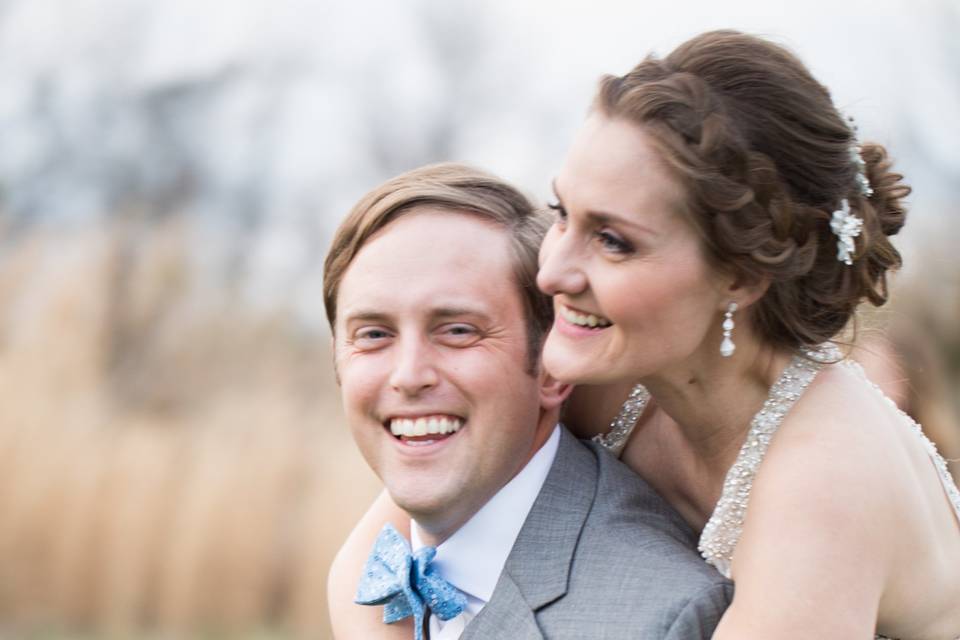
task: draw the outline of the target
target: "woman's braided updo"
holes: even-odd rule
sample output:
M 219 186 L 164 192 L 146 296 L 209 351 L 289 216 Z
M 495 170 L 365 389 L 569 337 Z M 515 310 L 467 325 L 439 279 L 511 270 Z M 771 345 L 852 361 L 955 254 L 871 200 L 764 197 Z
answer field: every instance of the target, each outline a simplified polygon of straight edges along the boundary
M 899 267 L 902 259 L 887 237 L 898 232 L 906 219 L 902 200 L 909 192 L 900 175 L 892 172 L 883 146 L 863 143 L 861 153 L 873 194 L 861 194 L 857 180 L 857 167 L 850 154 L 857 144 L 855 135 L 834 106 L 830 96 L 795 56 L 778 45 L 733 31 L 708 32 L 687 41 L 662 60 L 650 56 L 623 77 L 607 76 L 602 81 L 594 107 L 609 117 L 625 118 L 644 127 L 653 137 L 668 164 L 687 189 L 686 211 L 702 238 L 709 260 L 741 277 L 769 279 L 769 289 L 750 311 L 752 322 L 760 337 L 776 346 L 793 350 L 826 341 L 843 329 L 864 297 L 877 306 L 887 300 L 886 271 Z M 846 197 L 852 212 L 864 222 L 850 267 L 837 259 L 837 238 L 830 229 L 831 215 Z

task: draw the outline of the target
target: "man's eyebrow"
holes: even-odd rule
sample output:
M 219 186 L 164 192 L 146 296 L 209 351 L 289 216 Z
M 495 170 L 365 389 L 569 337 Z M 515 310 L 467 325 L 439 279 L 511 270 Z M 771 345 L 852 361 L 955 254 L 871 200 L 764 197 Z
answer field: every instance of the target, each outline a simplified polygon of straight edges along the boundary
M 439 318 L 451 318 L 467 316 L 477 316 L 485 319 L 489 319 L 490 315 L 480 308 L 463 305 L 451 305 L 433 308 L 429 312 L 431 316 Z M 372 309 L 360 308 L 343 314 L 345 322 L 365 321 L 370 322 L 386 322 L 392 319 L 392 315 L 386 312 Z
M 383 322 L 387 321 L 390 317 L 388 313 L 371 309 L 365 309 L 361 308 L 345 313 L 344 318 L 345 322 L 362 321 L 370 321 Z
M 477 316 L 486 319 L 490 318 L 489 314 L 477 307 L 463 306 L 443 306 L 432 310 L 431 315 L 440 318 L 447 318 L 467 316 Z

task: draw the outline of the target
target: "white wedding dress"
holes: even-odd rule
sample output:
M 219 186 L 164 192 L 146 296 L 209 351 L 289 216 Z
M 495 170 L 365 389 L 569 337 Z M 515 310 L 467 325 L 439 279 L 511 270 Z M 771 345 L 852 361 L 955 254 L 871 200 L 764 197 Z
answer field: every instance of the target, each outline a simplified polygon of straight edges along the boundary
M 860 364 L 842 358 L 835 345 L 827 344 L 794 357 L 771 388 L 764 405 L 755 416 L 736 460 L 726 476 L 720 499 L 701 534 L 699 549 L 704 559 L 730 579 L 733 553 L 740 536 L 754 478 L 772 439 L 787 413 L 800 397 L 821 368 L 828 363 L 849 367 L 865 380 L 881 397 L 903 417 L 906 426 L 912 428 L 928 452 L 960 523 L 960 493 L 948 470 L 946 463 L 915 421 L 903 412 L 874 384 L 867 379 Z M 619 457 L 650 397 L 645 388 L 639 385 L 634 388 L 612 424 L 609 432 L 594 439 Z M 886 638 L 877 634 L 876 639 Z

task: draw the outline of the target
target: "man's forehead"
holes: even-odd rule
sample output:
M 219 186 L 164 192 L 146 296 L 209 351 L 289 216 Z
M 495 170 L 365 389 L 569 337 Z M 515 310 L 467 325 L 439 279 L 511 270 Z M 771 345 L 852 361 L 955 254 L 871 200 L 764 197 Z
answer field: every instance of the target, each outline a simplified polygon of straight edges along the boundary
M 513 276 L 513 267 L 506 234 L 503 229 L 470 215 L 427 212 L 411 214 L 393 222 L 372 238 L 358 253 L 345 272 L 339 292 L 339 307 L 345 315 L 351 309 L 397 308 L 411 302 L 438 314 L 456 310 L 475 313 L 484 311 L 492 304 L 502 304 L 503 293 Z
M 483 304 L 475 300 L 452 300 L 448 301 L 438 300 L 426 305 L 421 304 L 402 306 L 398 306 L 389 301 L 382 301 L 378 304 L 378 300 L 368 299 L 359 301 L 357 305 L 345 308 L 343 315 L 345 321 L 364 320 L 389 319 L 399 315 L 409 313 L 411 309 L 421 316 L 440 319 L 445 318 L 460 318 L 477 317 L 490 319 L 496 310 L 489 305 Z

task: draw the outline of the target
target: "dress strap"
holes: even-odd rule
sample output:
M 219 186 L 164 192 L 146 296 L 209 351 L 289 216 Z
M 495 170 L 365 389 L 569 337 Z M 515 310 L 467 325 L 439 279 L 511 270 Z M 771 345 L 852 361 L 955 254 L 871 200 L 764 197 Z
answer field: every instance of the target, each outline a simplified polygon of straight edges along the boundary
M 730 578 L 733 553 L 741 534 L 746 510 L 755 476 L 772 439 L 787 414 L 825 363 L 837 361 L 841 356 L 838 349 L 832 345 L 828 344 L 794 356 L 772 387 L 764 404 L 752 420 L 749 431 L 736 460 L 726 475 L 720 498 L 701 535 L 699 546 L 700 553 L 707 562 L 713 565 L 725 576 Z
M 960 491 L 950 473 L 945 460 L 939 453 L 934 443 L 926 436 L 918 422 L 905 412 L 890 398 L 886 395 L 878 385 L 869 379 L 861 364 L 851 360 L 844 360 L 843 364 L 851 369 L 869 385 L 883 400 L 889 406 L 905 419 L 920 439 L 932 461 L 955 513 L 960 527 Z M 877 635 L 875 640 L 896 640 L 887 636 Z M 959 636 L 956 640 L 960 640 Z
M 598 443 L 610 451 L 618 458 L 622 455 L 623 450 L 639 419 L 650 399 L 650 392 L 642 385 L 638 384 L 631 391 L 627 399 L 622 406 L 618 414 L 611 423 L 608 433 L 595 435 L 593 441 Z
M 940 454 L 936 446 L 924 433 L 920 424 L 904 411 L 890 398 L 885 394 L 879 386 L 868 378 L 862 366 L 857 362 L 850 360 L 845 360 L 844 365 L 851 369 L 869 385 L 882 399 L 885 403 L 899 414 L 911 427 L 921 441 L 933 463 L 944 489 L 956 515 L 960 527 L 960 491 L 950 472 L 945 460 Z

